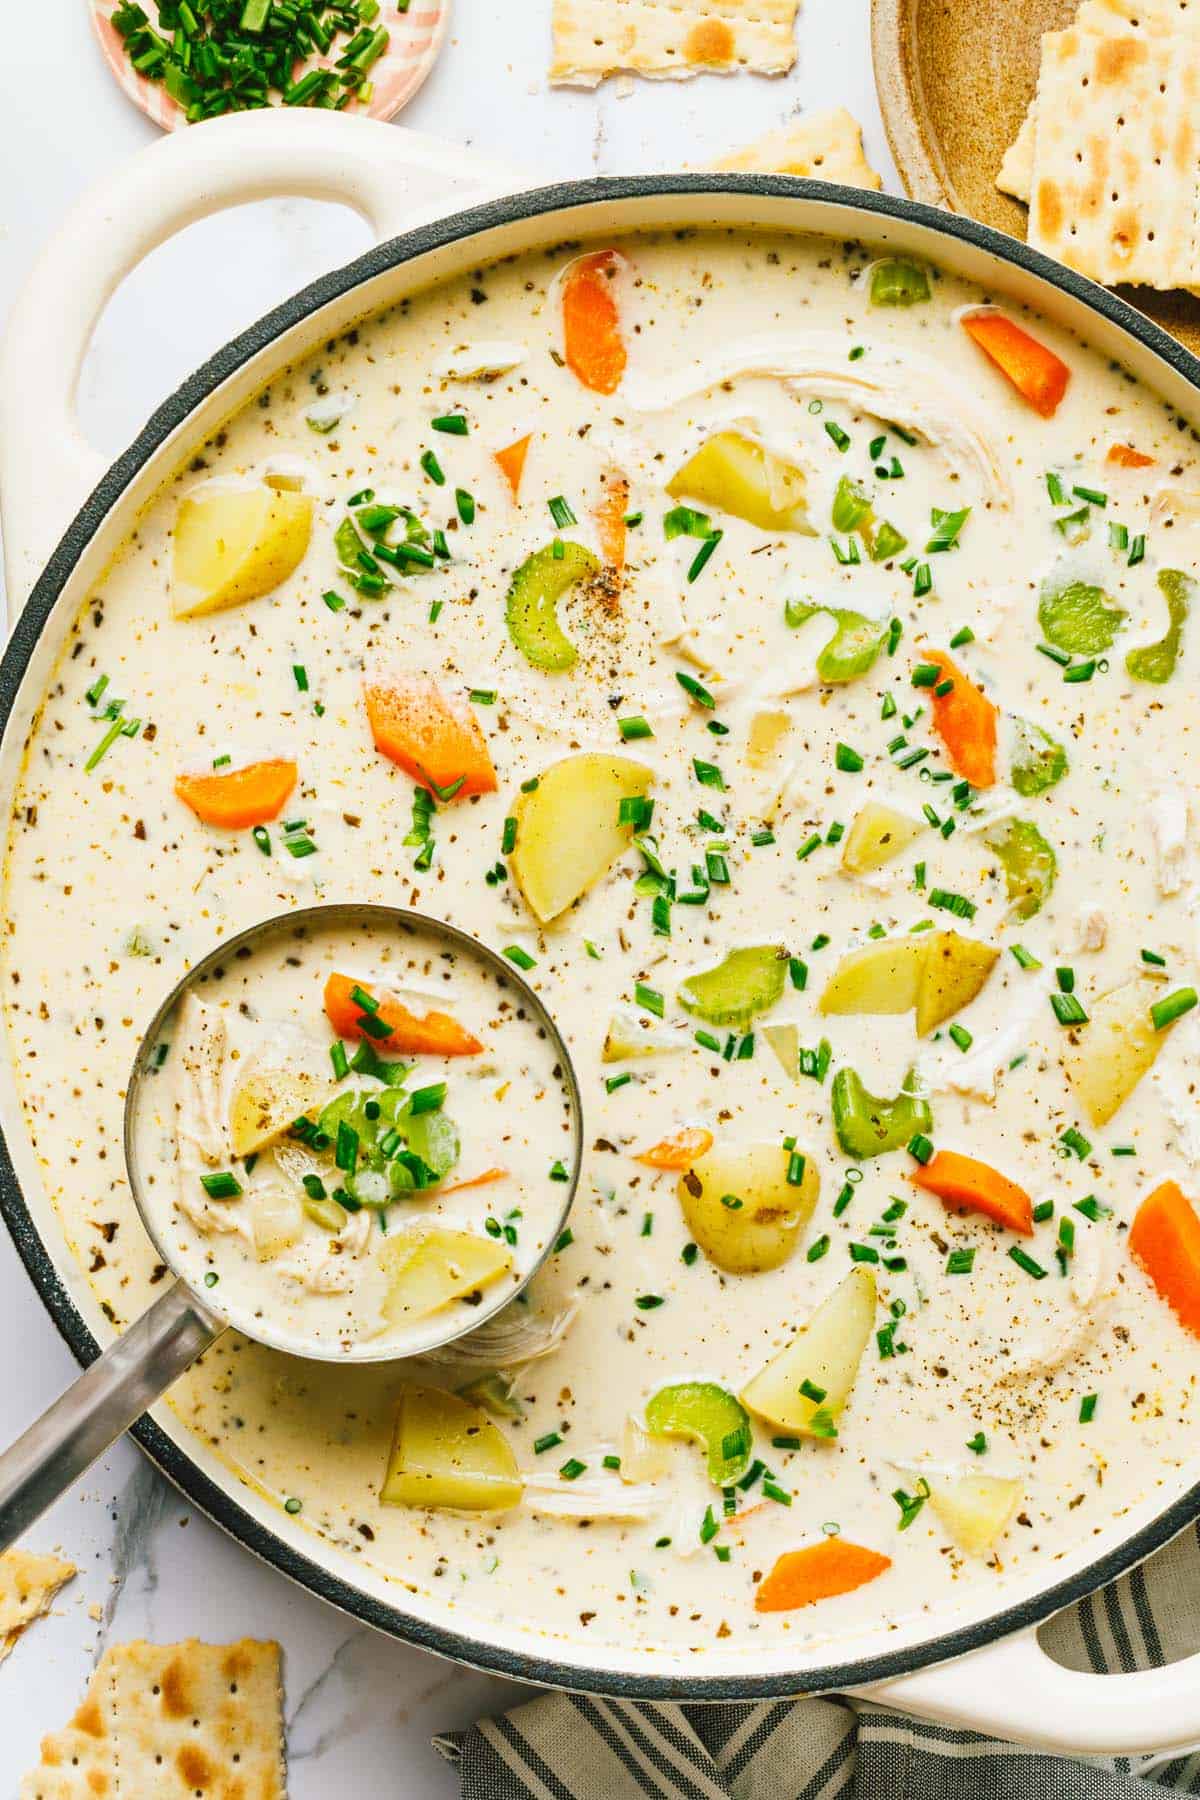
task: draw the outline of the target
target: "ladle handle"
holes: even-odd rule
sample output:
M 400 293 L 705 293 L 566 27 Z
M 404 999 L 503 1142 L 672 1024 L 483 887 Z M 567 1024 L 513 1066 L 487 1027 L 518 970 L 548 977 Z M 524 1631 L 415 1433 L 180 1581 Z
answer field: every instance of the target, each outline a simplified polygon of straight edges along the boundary
M 0 1458 L 0 1552 L 9 1548 L 91 1465 L 216 1339 L 225 1327 L 182 1281 L 178 1281 L 76 1379 Z

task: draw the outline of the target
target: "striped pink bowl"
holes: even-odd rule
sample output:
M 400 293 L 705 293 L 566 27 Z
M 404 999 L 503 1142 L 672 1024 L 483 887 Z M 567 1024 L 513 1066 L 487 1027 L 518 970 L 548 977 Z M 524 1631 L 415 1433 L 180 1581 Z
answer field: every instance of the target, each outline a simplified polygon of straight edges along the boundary
M 392 0 L 383 0 L 378 21 L 389 29 L 390 45 L 371 70 L 372 96 L 366 109 L 351 101 L 349 109 L 385 120 L 394 116 L 412 98 L 427 77 L 441 49 L 448 24 L 450 0 L 412 0 L 408 12 L 400 12 Z M 185 113 L 160 84 L 139 76 L 126 56 L 123 41 L 110 20 L 120 0 L 91 0 L 91 17 L 104 59 L 125 94 L 163 130 L 174 130 L 187 123 Z M 143 0 L 153 20 L 155 16 L 154 0 Z M 309 66 L 315 67 L 330 59 L 314 58 Z

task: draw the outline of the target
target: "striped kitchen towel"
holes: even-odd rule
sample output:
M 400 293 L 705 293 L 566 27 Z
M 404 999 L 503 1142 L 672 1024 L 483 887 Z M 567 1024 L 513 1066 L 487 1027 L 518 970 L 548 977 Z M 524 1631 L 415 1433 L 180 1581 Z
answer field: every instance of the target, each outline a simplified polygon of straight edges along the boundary
M 722 1706 L 623 1703 L 553 1692 L 476 1726 L 434 1740 L 435 1746 L 460 1772 L 463 1800 L 841 1800 L 1154 1800 L 1154 1786 L 1200 1794 L 1200 1754 L 1128 1762 L 1072 1760 L 856 1704 L 825 1699 Z M 1200 1527 L 1191 1527 L 1139 1570 L 1053 1619 L 1041 1634 L 1046 1650 L 1068 1667 L 1102 1673 L 1163 1665 L 1200 1649 Z

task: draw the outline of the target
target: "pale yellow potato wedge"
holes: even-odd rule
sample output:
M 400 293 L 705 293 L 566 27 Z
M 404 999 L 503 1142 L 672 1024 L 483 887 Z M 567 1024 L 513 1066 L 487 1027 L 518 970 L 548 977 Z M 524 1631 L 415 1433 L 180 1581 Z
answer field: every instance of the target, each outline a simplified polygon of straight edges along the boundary
M 776 1057 L 785 1074 L 793 1081 L 799 1081 L 799 1062 L 800 1034 L 798 1024 L 784 1022 L 777 1024 L 767 1024 L 762 1027 L 762 1036 Z
M 920 935 L 871 941 L 841 958 L 821 997 L 818 1010 L 826 1014 L 900 1014 L 916 1006 L 926 950 L 926 936 Z
M 176 618 L 196 617 L 265 596 L 293 573 L 305 555 L 310 541 L 313 505 L 311 496 L 269 486 L 240 486 L 212 483 L 184 496 L 179 506 L 174 532 L 171 595 L 172 611 Z
M 1062 1062 L 1071 1085 L 1094 1126 L 1103 1126 L 1112 1118 L 1152 1067 L 1172 1027 L 1157 1032 L 1150 1017 L 1150 1005 L 1163 994 L 1162 987 L 1139 976 L 1084 1004 L 1090 1021 L 1077 1029 L 1077 1043 L 1067 1043 Z
M 926 823 L 881 803 L 872 801 L 863 806 L 855 818 L 843 843 L 841 859 L 841 869 L 850 874 L 867 873 L 885 864 L 900 854 L 928 828 Z
M 665 1026 L 648 1014 L 629 1008 L 618 1008 L 610 1017 L 600 1057 L 604 1064 L 679 1052 L 688 1047 L 689 1036 L 676 1027 Z
M 1022 1480 L 981 1474 L 972 1471 L 957 1475 L 937 1475 L 926 1478 L 929 1486 L 929 1505 L 955 1544 L 972 1556 L 982 1556 L 988 1553 L 1005 1530 L 1019 1502 L 1022 1490 Z
M 380 1494 L 382 1504 L 484 1511 L 508 1509 L 520 1503 L 524 1488 L 515 1456 L 504 1435 L 481 1409 L 453 1394 L 438 1389 L 414 1387 L 404 1389 L 398 1404 L 393 1439 Z
M 298 1242 L 303 1234 L 304 1214 L 295 1194 L 282 1187 L 272 1187 L 254 1194 L 250 1201 L 250 1214 L 253 1244 L 256 1258 L 261 1262 L 270 1261 Z
M 455 1300 L 491 1284 L 512 1269 L 512 1257 L 503 1242 L 483 1234 L 432 1224 L 422 1224 L 389 1233 L 378 1258 L 390 1281 L 383 1311 L 390 1324 L 406 1323 L 430 1315 Z
M 743 433 L 729 429 L 708 439 L 666 484 L 669 495 L 706 504 L 766 530 L 816 535 L 808 516 L 804 470 L 773 453 Z
M 619 820 L 620 801 L 648 795 L 654 772 L 628 757 L 586 751 L 563 759 L 542 772 L 535 790 L 518 794 L 513 806 L 518 832 L 509 865 L 521 893 L 540 922 L 548 923 L 566 910 L 605 874 L 630 843 L 634 827 Z
M 688 1230 L 710 1261 L 729 1273 L 755 1273 L 777 1267 L 791 1256 L 816 1205 L 819 1192 L 819 1176 L 815 1158 L 807 1155 L 801 1183 L 788 1183 L 789 1153 L 777 1142 L 714 1146 L 680 1176 L 677 1191 Z
M 324 1072 L 300 1059 L 293 1063 L 279 1060 L 272 1050 L 252 1060 L 235 1083 L 230 1102 L 230 1142 L 235 1156 L 243 1156 L 259 1151 L 287 1131 L 296 1119 L 319 1111 L 337 1091 L 326 1057 Z
M 821 1438 L 835 1435 L 831 1425 L 841 1413 L 852 1390 L 865 1348 L 873 1330 L 876 1305 L 876 1283 L 869 1269 L 858 1264 L 827 1297 L 789 1345 L 762 1368 L 743 1389 L 740 1398 L 749 1409 L 779 1428 Z M 800 1391 L 805 1383 L 823 1396 L 819 1400 Z
M 918 1036 L 926 1035 L 973 1000 L 983 988 L 999 957 L 999 949 L 953 931 L 948 930 L 925 934 L 926 949 L 916 1001 L 916 1028 Z
M 765 709 L 753 714 L 748 731 L 745 756 L 749 766 L 756 770 L 770 769 L 778 763 L 791 731 L 792 717 L 785 710 Z
M 626 1417 L 622 1432 L 620 1473 L 622 1480 L 631 1483 L 658 1479 L 669 1473 L 671 1462 L 670 1448 L 664 1439 L 652 1437 L 642 1419 L 631 1414 Z

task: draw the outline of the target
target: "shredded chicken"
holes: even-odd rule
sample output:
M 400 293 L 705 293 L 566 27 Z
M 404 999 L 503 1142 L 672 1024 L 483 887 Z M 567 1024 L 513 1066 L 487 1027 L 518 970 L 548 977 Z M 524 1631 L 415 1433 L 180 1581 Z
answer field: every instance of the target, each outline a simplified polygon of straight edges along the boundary
M 1035 1020 L 1045 1008 L 1045 985 L 1029 984 L 1013 1002 L 1012 1013 L 1006 1024 L 986 1037 L 977 1038 L 967 1055 L 949 1054 L 928 1072 L 930 1085 L 935 1092 L 950 1091 L 990 1103 L 995 1101 L 998 1076 L 1028 1047 Z
M 1154 793 L 1148 807 L 1149 823 L 1156 851 L 1158 892 L 1162 897 L 1169 897 L 1180 892 L 1183 884 L 1187 850 L 1188 804 L 1186 791 L 1177 786 L 1164 786 Z
M 177 1050 L 175 1096 L 178 1157 L 178 1205 L 184 1215 L 200 1232 L 251 1236 L 245 1208 L 207 1197 L 200 1178 L 203 1173 L 230 1162 L 223 1093 L 228 1042 L 225 1020 L 219 1011 L 206 1005 L 189 992 L 181 1005 L 176 1042 Z
M 880 343 L 869 344 L 869 354 L 852 364 L 847 364 L 844 338 L 832 333 L 813 332 L 804 334 L 772 333 L 744 340 L 705 361 L 701 374 L 624 384 L 623 395 L 627 407 L 644 413 L 663 412 L 686 399 L 742 377 L 759 376 L 777 377 L 796 398 L 842 399 L 868 416 L 911 429 L 943 452 L 957 466 L 973 467 L 985 496 L 1006 507 L 1011 504 L 1011 492 L 1002 459 L 983 422 L 960 389 L 952 391 L 935 361 Z
M 1116 1295 L 1116 1260 L 1112 1232 L 1096 1229 L 1076 1236 L 1076 1252 L 1072 1260 L 1067 1301 L 1055 1329 L 1007 1366 L 998 1383 L 1007 1386 L 1050 1375 L 1083 1351 L 1110 1308 Z
M 1107 915 L 1104 909 L 1094 902 L 1087 902 L 1077 910 L 1075 921 L 1074 953 L 1078 954 L 1098 951 L 1104 948 L 1107 937 Z
M 525 1503 L 532 1511 L 559 1518 L 605 1518 L 623 1521 L 645 1521 L 663 1509 L 665 1496 L 650 1484 L 626 1485 L 617 1474 L 592 1476 L 567 1483 L 556 1475 L 530 1472 L 523 1475 Z M 591 1466 L 591 1453 L 584 1451 L 581 1458 Z M 594 1460 L 600 1461 L 603 1454 L 598 1452 Z

